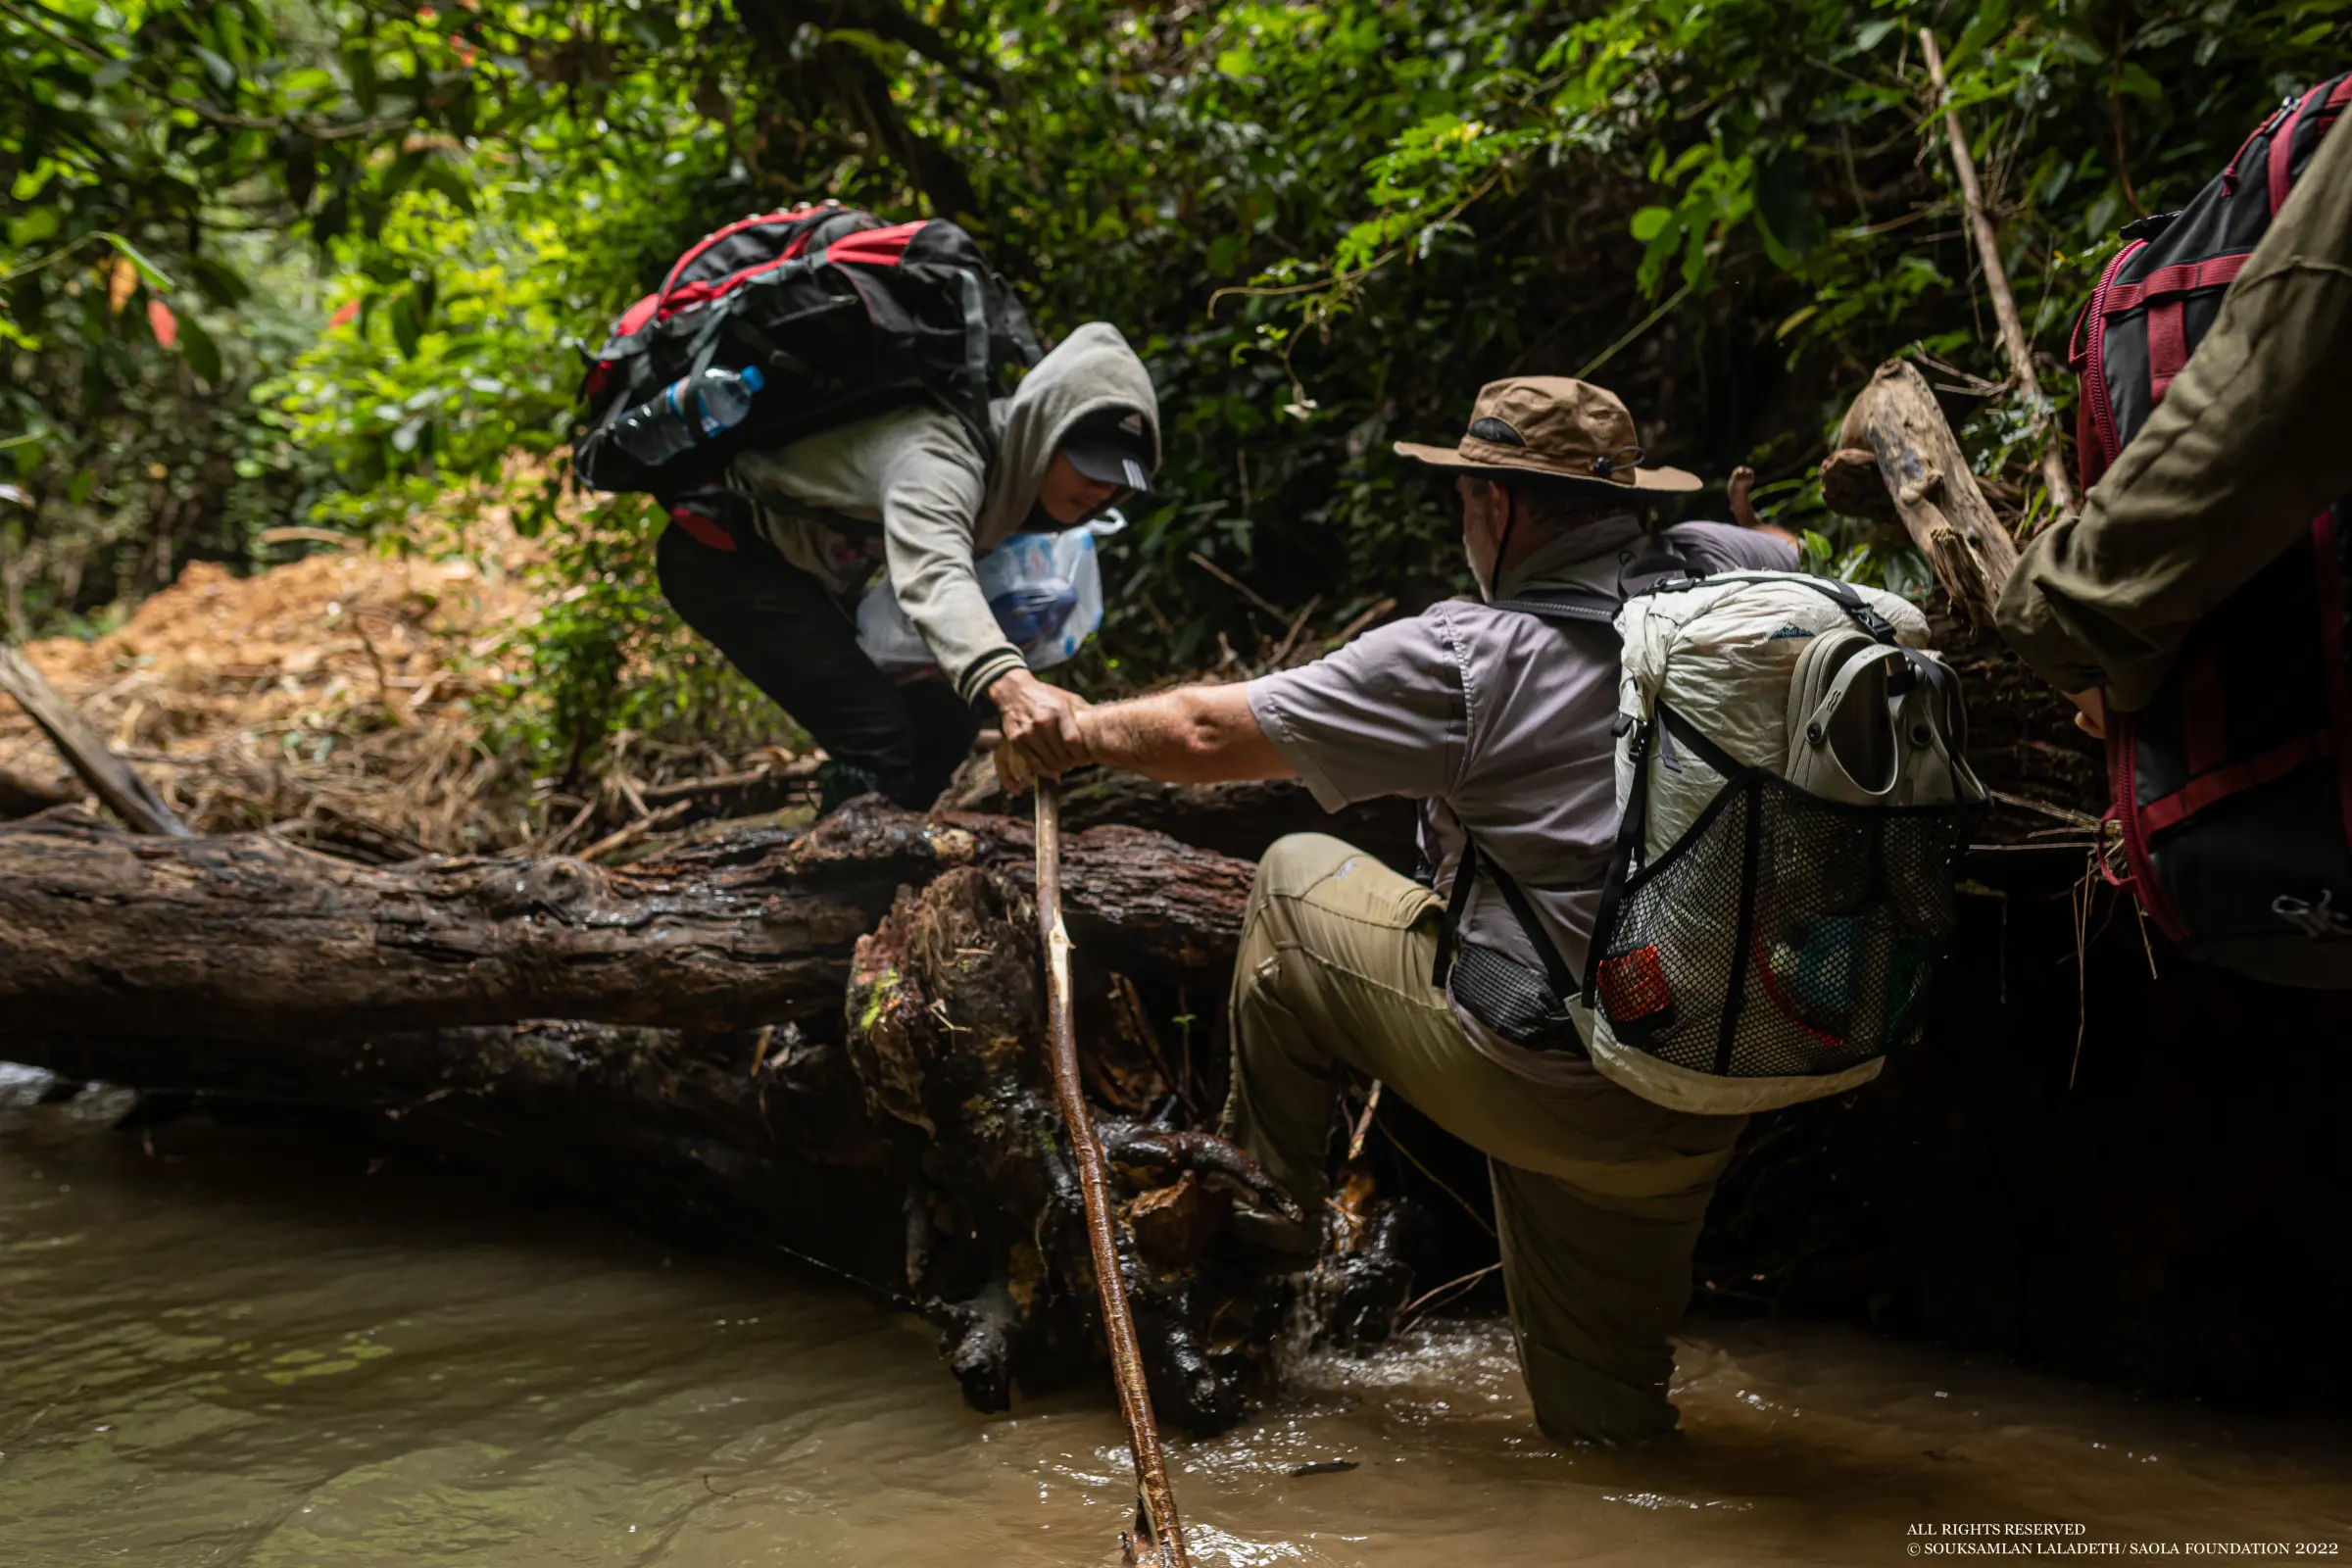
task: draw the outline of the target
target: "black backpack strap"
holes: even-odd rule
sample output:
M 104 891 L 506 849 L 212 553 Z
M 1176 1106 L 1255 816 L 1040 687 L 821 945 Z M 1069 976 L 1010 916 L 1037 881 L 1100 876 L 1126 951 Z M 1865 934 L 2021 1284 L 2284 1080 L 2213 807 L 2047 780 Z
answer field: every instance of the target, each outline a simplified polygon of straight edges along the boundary
M 1488 872 L 1526 938 L 1535 950 L 1556 1001 L 1563 1004 L 1578 995 L 1578 984 L 1554 943 L 1550 940 L 1526 895 L 1517 882 L 1497 864 L 1489 865 Z
M 1650 539 L 1655 551 L 1621 565 L 1614 593 L 1566 588 L 1530 590 L 1493 603 L 1493 608 L 1527 613 L 1559 626 L 1593 626 L 1615 635 L 1615 618 L 1629 598 L 1662 589 L 1692 586 L 1706 577 L 1704 571 L 1689 560 L 1672 540 L 1662 535 Z
M 1518 883 L 1497 863 L 1487 861 L 1483 866 L 1537 954 L 1555 1003 L 1563 1004 L 1577 994 L 1577 983 Z M 1456 867 L 1431 983 L 1442 990 L 1447 985 L 1459 943 L 1459 929 L 1471 889 L 1483 863 L 1475 839 L 1468 836 L 1465 828 L 1465 844 Z
M 1694 586 L 1705 578 L 1670 541 L 1660 537 L 1662 553 L 1638 559 L 1621 568 L 1617 595 L 1571 589 L 1536 590 L 1494 603 L 1494 607 L 1531 614 L 1555 625 L 1597 627 L 1616 639 L 1615 619 L 1627 599 L 1638 594 Z M 1634 784 L 1613 850 L 1594 931 L 1592 957 L 1595 962 L 1624 883 L 1642 851 L 1651 728 L 1639 727 L 1633 743 Z M 1582 987 L 1545 930 L 1522 887 L 1496 862 L 1487 870 L 1541 962 L 1554 996 L 1563 1004 L 1581 993 L 1591 996 L 1591 975 Z M 1476 845 L 1465 827 L 1465 846 L 1457 870 L 1432 984 L 1444 986 L 1458 938 L 1458 926 L 1479 862 Z M 1694 726 L 1660 704 L 1658 714 L 1675 738 L 1727 779 L 1745 769 Z M 1849 613 L 1869 614 L 1886 624 L 1842 582 Z
M 1632 786 L 1613 850 L 1589 946 L 1587 970 L 1581 990 L 1590 1006 L 1594 1003 L 1597 970 L 1607 936 L 1614 924 L 1624 888 L 1643 855 L 1646 826 L 1646 791 L 1654 735 L 1651 724 L 1637 725 L 1630 748 L 1633 770 Z M 1690 736 L 1697 736 L 1705 749 L 1691 748 L 1712 766 L 1721 753 L 1692 727 L 1685 726 Z M 1676 730 L 1677 739 L 1689 741 L 1682 729 Z
M 1656 721 L 1676 743 L 1690 751 L 1710 768 L 1728 780 L 1748 770 L 1747 765 L 1739 761 L 1688 719 L 1661 702 L 1656 705 Z M 1641 770 L 1646 765 L 1646 755 L 1637 757 L 1637 803 Z
M 739 312 L 731 312 L 720 325 L 721 334 L 734 339 L 773 375 L 780 374 L 800 377 L 813 383 L 821 383 L 822 378 L 814 367 L 782 347 L 762 328 Z
M 1536 590 L 1493 603 L 1493 608 L 1528 613 L 1554 625 L 1594 627 L 1616 637 L 1614 622 L 1623 601 L 1610 595 L 1573 589 Z
M 1838 579 L 1794 572 L 1756 573 L 1740 572 L 1692 577 L 1689 580 L 1659 582 L 1651 591 L 1673 591 L 1706 585 L 1735 584 L 1742 582 L 1794 582 L 1832 599 L 1860 628 L 1878 642 L 1891 646 L 1900 642 L 1896 627 L 1869 604 L 1850 583 Z
M 1465 828 L 1465 843 L 1455 868 L 1454 879 L 1444 914 L 1442 928 L 1431 979 L 1432 986 L 1443 990 L 1446 985 L 1458 946 L 1459 927 L 1478 869 L 1479 858 L 1475 840 L 1469 837 Z
M 1947 727 L 1947 741 L 1956 757 L 1965 752 L 1967 741 L 1967 719 L 1965 698 L 1955 673 L 1938 660 L 1919 650 L 1905 649 L 1903 654 L 1915 676 L 1936 692 L 1940 699 Z
M 1836 601 L 1848 616 L 1879 643 L 1891 646 L 1899 643 L 1895 627 L 1866 602 L 1851 584 L 1840 579 L 1807 576 L 1806 584 Z
M 1603 937 L 1612 924 L 1622 889 L 1641 856 L 1645 827 L 1645 807 L 1650 732 L 1646 726 L 1637 732 L 1633 751 L 1635 771 L 1634 790 L 1619 829 L 1594 924 L 1587 974 L 1581 986 L 1520 885 L 1497 863 L 1485 867 L 1527 941 L 1534 950 L 1556 1001 L 1563 1004 L 1581 994 L 1590 1000 Z M 1441 944 L 1442 962 L 1432 984 L 1444 986 L 1460 915 L 1479 862 L 1474 839 L 1466 843 L 1447 912 L 1447 932 Z

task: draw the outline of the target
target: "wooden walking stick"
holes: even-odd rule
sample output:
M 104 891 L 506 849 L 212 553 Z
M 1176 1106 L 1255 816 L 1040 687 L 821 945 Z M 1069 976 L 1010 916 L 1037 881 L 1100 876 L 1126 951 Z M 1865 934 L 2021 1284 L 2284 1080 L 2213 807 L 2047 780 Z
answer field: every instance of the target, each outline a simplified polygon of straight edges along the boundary
M 1148 1525 L 1159 1568 L 1188 1568 L 1184 1541 L 1146 1383 L 1140 1349 L 1119 1262 L 1102 1152 L 1082 1092 L 1075 1039 L 1069 957 L 1071 946 L 1061 912 L 1058 786 L 1054 779 L 1035 780 L 1036 905 L 1046 952 L 1047 999 L 1052 1062 L 1059 1109 L 1066 1126 L 1083 1200 L 1102 1311 L 1121 1408 L 1128 1431 L 1140 1500 L 1138 1523 Z
M 2041 475 L 2054 510 L 2062 514 L 2076 511 L 2076 500 L 2052 424 L 2051 414 L 2033 366 L 2032 353 L 1999 253 L 1997 237 L 1984 206 L 1976 167 L 1947 85 L 1941 56 L 1932 31 L 1922 27 L 1920 36 L 1931 79 L 1943 116 L 1950 154 L 1961 188 L 1969 228 L 1984 271 L 2004 348 L 2016 379 L 2042 422 Z

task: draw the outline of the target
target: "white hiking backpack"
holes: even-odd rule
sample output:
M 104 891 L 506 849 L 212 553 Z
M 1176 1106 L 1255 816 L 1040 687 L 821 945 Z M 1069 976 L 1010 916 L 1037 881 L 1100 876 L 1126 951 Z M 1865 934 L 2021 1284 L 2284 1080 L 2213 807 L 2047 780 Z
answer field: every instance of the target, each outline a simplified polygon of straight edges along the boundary
M 1965 717 L 1956 675 L 1931 651 L 1922 613 L 1896 595 L 1797 572 L 1740 572 L 1669 580 L 1620 601 L 1580 593 L 1532 593 L 1497 605 L 1556 621 L 1611 622 L 1622 641 L 1616 794 L 1623 816 L 1583 977 L 1572 976 L 1505 872 L 1487 867 L 1540 955 L 1601 1073 L 1651 1102 L 1691 1113 L 1741 1114 L 1840 1093 L 1876 1078 L 1888 1050 L 1915 1040 L 1925 1026 L 1925 1000 L 1954 919 L 1955 864 L 1986 793 L 1964 761 Z

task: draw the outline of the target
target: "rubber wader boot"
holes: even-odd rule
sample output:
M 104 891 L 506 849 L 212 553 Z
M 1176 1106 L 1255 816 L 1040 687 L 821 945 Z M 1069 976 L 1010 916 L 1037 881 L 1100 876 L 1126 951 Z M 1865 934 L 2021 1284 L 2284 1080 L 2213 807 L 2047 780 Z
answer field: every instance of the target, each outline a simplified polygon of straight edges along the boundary
M 817 818 L 830 815 L 841 806 L 850 800 L 881 791 L 882 785 L 875 773 L 855 764 L 829 759 L 819 765 L 816 775 L 819 791 Z

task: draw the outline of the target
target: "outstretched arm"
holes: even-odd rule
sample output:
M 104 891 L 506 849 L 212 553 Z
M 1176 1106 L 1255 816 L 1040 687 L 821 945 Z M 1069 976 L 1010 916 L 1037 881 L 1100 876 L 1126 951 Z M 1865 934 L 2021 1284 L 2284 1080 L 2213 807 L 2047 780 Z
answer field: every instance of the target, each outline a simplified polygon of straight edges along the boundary
M 1293 777 L 1294 769 L 1266 736 L 1251 710 L 1244 683 L 1188 686 L 1139 699 L 1085 710 L 1076 714 L 1083 760 L 1133 771 L 1162 782 L 1203 782 Z M 1023 749 L 1008 747 L 1000 752 L 1000 771 L 1016 786 L 1041 770 Z

